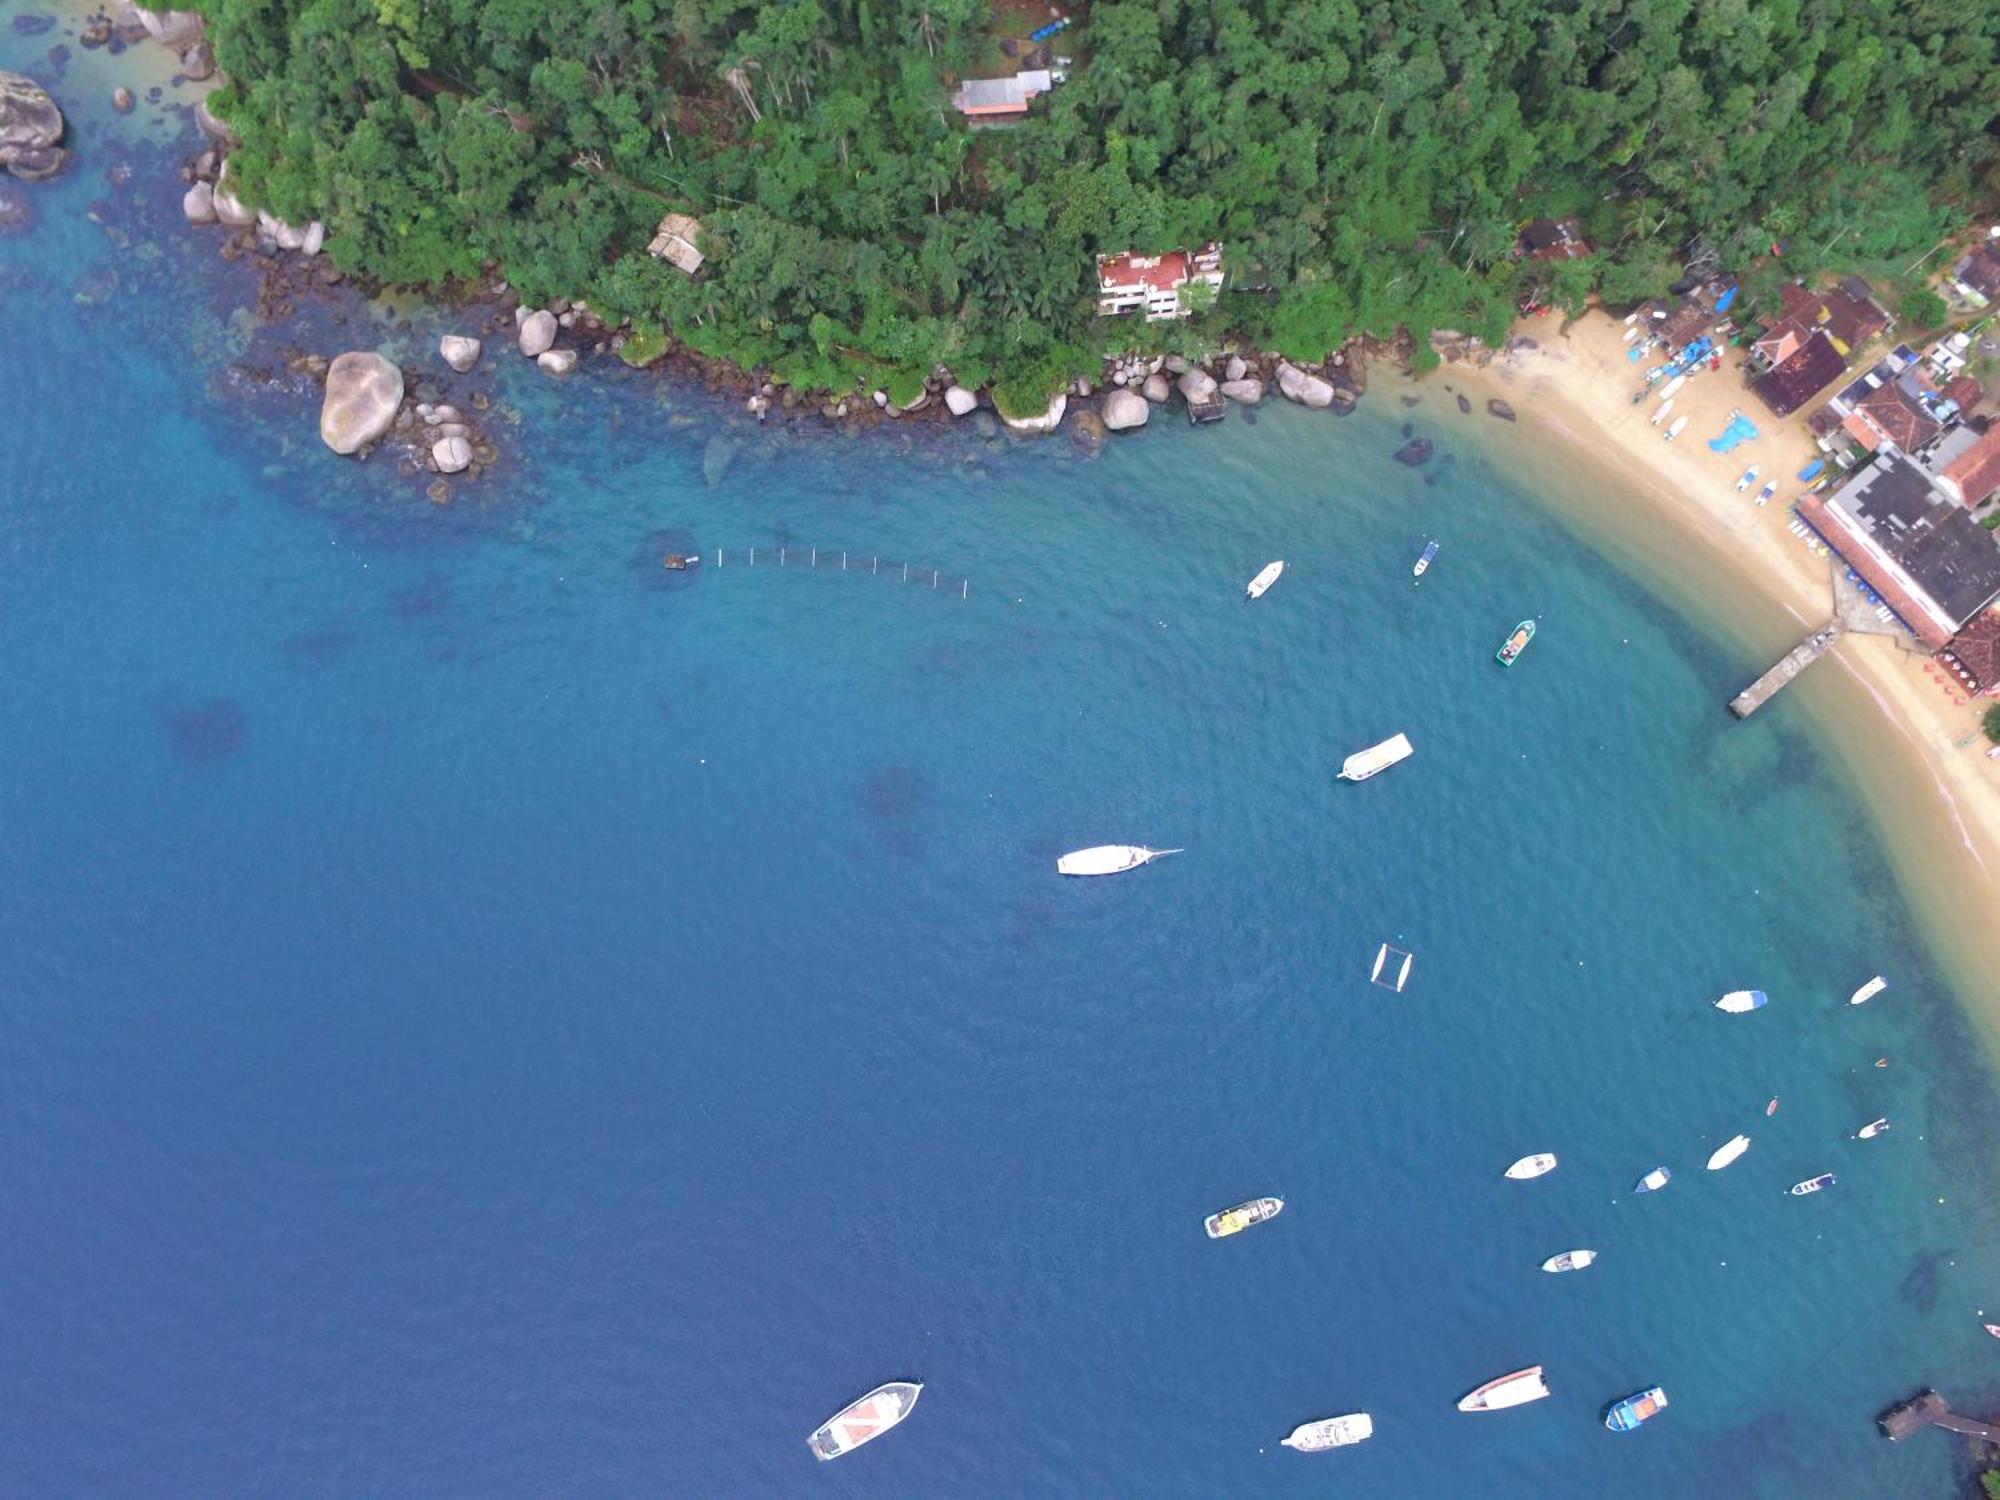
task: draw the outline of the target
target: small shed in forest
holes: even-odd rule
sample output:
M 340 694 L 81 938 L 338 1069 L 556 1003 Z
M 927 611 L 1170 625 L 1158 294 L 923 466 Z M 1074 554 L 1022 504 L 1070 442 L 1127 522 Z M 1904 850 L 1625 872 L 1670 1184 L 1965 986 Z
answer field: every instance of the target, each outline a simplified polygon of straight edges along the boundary
M 702 230 L 699 222 L 690 216 L 676 212 L 667 214 L 661 221 L 648 249 L 650 254 L 671 264 L 691 276 L 698 274 L 706 258 L 696 242 Z

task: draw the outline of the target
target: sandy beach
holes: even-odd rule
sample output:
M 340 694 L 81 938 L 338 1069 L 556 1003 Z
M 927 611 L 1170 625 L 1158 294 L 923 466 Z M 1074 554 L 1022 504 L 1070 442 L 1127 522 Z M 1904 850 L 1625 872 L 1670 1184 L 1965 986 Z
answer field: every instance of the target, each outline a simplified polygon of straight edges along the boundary
M 1470 397 L 1481 425 L 1505 429 L 1482 409 L 1490 397 L 1509 401 L 1520 419 L 1492 445 L 1508 462 L 1549 478 L 1539 488 L 1613 553 L 1738 632 L 1771 663 L 1831 614 L 1833 564 L 1788 530 L 1791 503 L 1804 488 L 1793 476 L 1818 454 L 1805 427 L 1806 410 L 1780 422 L 1748 390 L 1737 367 L 1742 352 L 1727 351 L 1723 368 L 1689 380 L 1675 398 L 1672 415 L 1690 417 L 1686 430 L 1670 444 L 1649 421 L 1659 402 L 1632 403 L 1647 365 L 1627 360 L 1623 322 L 1595 310 L 1565 328 L 1551 317 L 1524 320 L 1514 332 L 1532 342 L 1479 369 L 1453 364 L 1424 380 L 1434 397 L 1440 384 Z M 1981 998 L 1977 1019 L 2000 1055 L 2000 959 L 1991 950 L 1989 915 L 2000 908 L 2000 760 L 1987 759 L 1978 701 L 1964 703 L 1907 635 L 1849 635 L 1784 693 L 1813 712 L 1855 780 L 1916 909 L 1969 994 Z M 1725 455 L 1708 448 L 1737 409 L 1754 421 L 1760 435 Z M 1755 491 L 1774 477 L 1780 489 L 1767 508 L 1754 505 Z M 1716 685 L 1719 712 L 1749 680 Z M 1737 492 L 1736 479 L 1753 462 L 1761 471 L 1748 492 Z

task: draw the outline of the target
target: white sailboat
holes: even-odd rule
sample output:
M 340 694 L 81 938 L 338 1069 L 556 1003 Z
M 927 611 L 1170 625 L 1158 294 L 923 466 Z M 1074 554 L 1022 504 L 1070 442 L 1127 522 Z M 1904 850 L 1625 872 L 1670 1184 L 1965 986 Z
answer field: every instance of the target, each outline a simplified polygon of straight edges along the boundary
M 1070 876 L 1099 876 L 1120 873 L 1137 868 L 1160 858 L 1185 851 L 1177 848 L 1156 850 L 1144 846 L 1106 845 L 1083 849 L 1063 855 L 1056 861 L 1059 873 Z
M 1525 1180 L 1536 1178 L 1554 1170 L 1559 1161 L 1554 1153 L 1537 1153 L 1520 1158 L 1508 1167 L 1504 1174 L 1508 1179 Z
M 1252 600 L 1261 598 L 1282 575 L 1286 565 L 1281 559 L 1268 564 L 1251 580 L 1246 589 L 1246 597 Z
M 1749 1136 L 1739 1134 L 1723 1144 L 1710 1155 L 1707 1161 L 1707 1170 L 1718 1171 L 1727 1167 L 1737 1160 L 1749 1149 L 1750 1141 Z

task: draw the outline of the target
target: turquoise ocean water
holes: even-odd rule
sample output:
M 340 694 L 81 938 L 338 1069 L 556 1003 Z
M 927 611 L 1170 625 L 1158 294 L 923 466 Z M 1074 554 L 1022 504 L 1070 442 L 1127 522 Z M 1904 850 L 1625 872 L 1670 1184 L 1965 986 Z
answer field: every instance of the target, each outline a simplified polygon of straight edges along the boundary
M 1995 1080 L 1844 779 L 1791 703 L 1738 727 L 1720 707 L 1757 661 L 1607 563 L 1481 456 L 1477 419 L 1378 392 L 1346 423 L 1280 406 L 1202 433 L 1166 421 L 1086 462 L 1063 440 L 1018 446 L 970 430 L 758 428 L 726 402 L 602 366 L 557 385 L 501 349 L 452 393 L 491 392 L 508 464 L 440 512 L 388 468 L 327 455 L 237 272 L 179 227 L 166 134 L 72 104 L 83 154 L 29 234 L 0 241 L 0 703 L 0 1189 L 6 1356 L 0 1359 L 0 1490 L 16 1494 L 1282 1495 L 1564 1497 L 1943 1496 L 1962 1469 L 1955 1438 L 1880 1439 L 1874 1413 L 1927 1382 L 1966 1407 L 2000 1406 L 2000 1347 L 1978 1325 L 2000 1312 Z M 802 1439 L 843 1401 L 896 1377 L 928 1382 L 904 1428 L 838 1465 L 814 1465 Z M 301 314 L 309 347 L 377 346 L 436 371 L 435 336 L 331 301 Z M 1107 840 L 1187 848 L 1120 880 L 1061 881 L 1056 854 Z M 1451 1410 L 1471 1385 L 1532 1361 L 1548 1366 L 1553 1399 L 1497 1417 Z M 1376 1416 L 1366 1447 L 1310 1458 L 1277 1447 L 1294 1423 L 1350 1409 Z M 1333 781 L 1343 755 L 1403 729 L 1417 756 L 1366 786 Z M 1288 1199 L 1276 1223 L 1211 1244 L 1203 1214 L 1264 1192 Z M 1606 1402 L 1659 1382 L 1672 1410 L 1634 1436 L 1598 1425 Z M 1366 982 L 1382 940 L 1417 953 L 1405 994 Z M 1707 1002 L 1738 985 L 1771 992 L 1765 1012 L 1725 1019 Z M 1510 673 L 1491 652 L 1524 614 L 1542 633 Z M 1392 463 L 1405 420 L 1438 444 L 1424 470 Z M 724 549 L 724 567 L 666 576 L 667 548 Z M 1503 1182 L 1507 1162 L 1546 1149 L 1563 1165 L 1540 1182 Z M 1582 1275 L 1543 1276 L 1540 1259 L 1582 1245 L 1602 1256 Z M 1273 556 L 1291 571 L 1255 606 L 1242 584 Z M 1740 1129 L 1752 1152 L 1722 1175 L 1701 1160 Z M 0 66 L 36 62 L 43 42 L 0 33 Z M 1861 1011 L 1845 995 L 1879 970 L 1892 988 Z M 1837 1190 L 1793 1200 L 1786 1185 L 1831 1169 Z M 1633 1179 L 1662 1162 L 1674 1184 L 1635 1200 Z M 1444 550 L 1421 587 L 1409 565 L 1428 536 Z

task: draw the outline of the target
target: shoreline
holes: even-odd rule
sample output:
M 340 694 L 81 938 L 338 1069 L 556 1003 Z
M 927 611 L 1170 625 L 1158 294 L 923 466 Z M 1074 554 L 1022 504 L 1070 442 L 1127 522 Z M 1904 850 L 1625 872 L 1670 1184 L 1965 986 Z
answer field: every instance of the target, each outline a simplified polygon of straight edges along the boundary
M 1673 408 L 1692 417 L 1682 438 L 1669 446 L 1647 420 L 1656 403 L 1631 404 L 1644 367 L 1624 360 L 1623 323 L 1596 308 L 1567 326 L 1532 318 L 1515 325 L 1516 341 L 1484 367 L 1454 363 L 1413 382 L 1418 391 L 1440 385 L 1468 393 L 1476 410 L 1491 396 L 1509 401 L 1521 416 L 1510 432 L 1486 431 L 1481 444 L 1531 483 L 1553 512 L 1686 608 L 1723 627 L 1769 665 L 1830 614 L 1834 564 L 1788 530 L 1791 502 L 1803 487 L 1791 476 L 1817 453 L 1800 414 L 1772 419 L 1729 366 L 1689 381 Z M 1981 914 L 2000 909 L 2000 763 L 1986 759 L 1979 719 L 1983 699 L 1954 705 L 1907 636 L 1849 635 L 1785 693 L 1799 700 L 1857 790 L 1860 809 L 1878 834 L 1920 929 L 1931 938 L 1942 966 L 1967 993 L 1966 1008 L 1990 1053 L 2000 1059 L 2000 964 Z M 1739 406 L 1761 435 L 1732 454 L 1713 454 L 1706 442 Z M 1751 461 L 1780 482 L 1779 495 L 1764 509 L 1733 485 Z M 1603 504 L 1574 502 L 1578 471 L 1594 475 Z M 1715 684 L 1718 715 L 1761 666 L 1739 683 Z M 1560 470 L 1564 483 L 1535 482 Z

